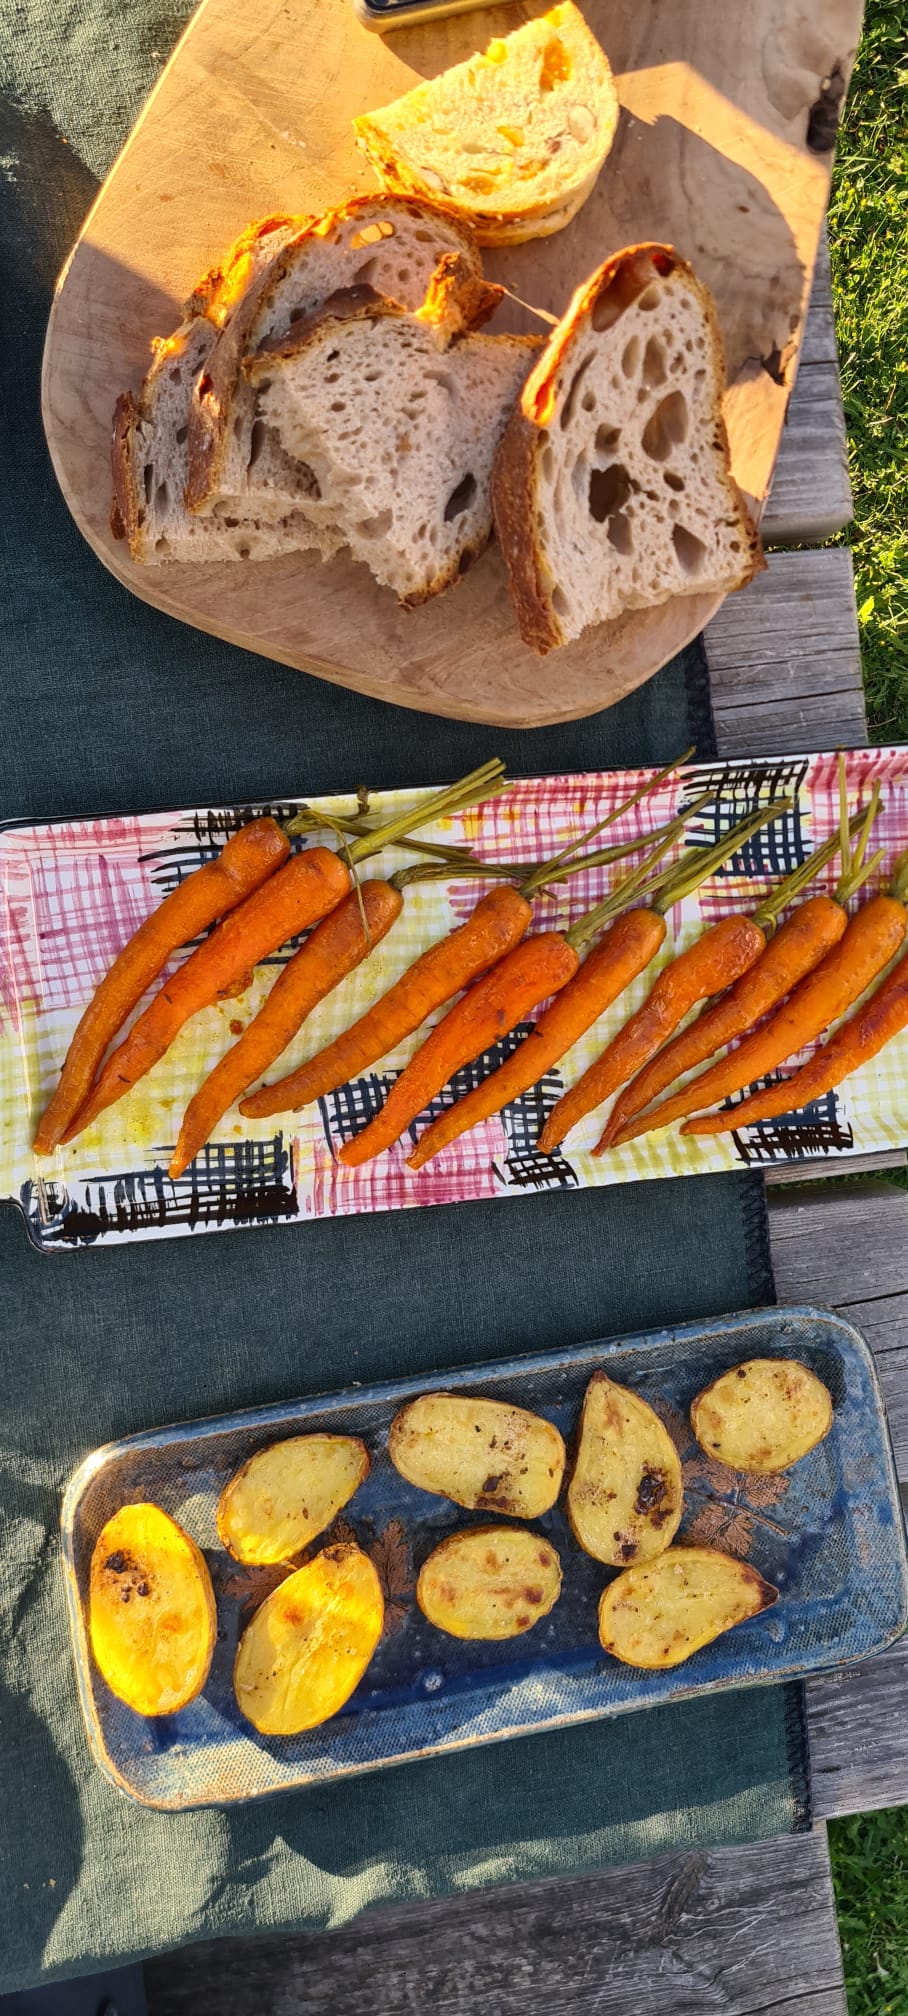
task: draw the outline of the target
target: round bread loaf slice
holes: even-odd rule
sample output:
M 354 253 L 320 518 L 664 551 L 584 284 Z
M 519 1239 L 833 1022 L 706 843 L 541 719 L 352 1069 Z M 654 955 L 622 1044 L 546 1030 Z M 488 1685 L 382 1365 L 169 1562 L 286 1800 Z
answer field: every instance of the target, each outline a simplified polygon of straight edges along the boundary
M 477 283 L 482 279 L 481 259 L 473 233 L 451 212 L 429 200 L 372 195 L 359 197 L 305 226 L 280 248 L 272 262 L 255 277 L 213 347 L 193 391 L 189 416 L 186 501 L 190 510 L 203 516 L 225 504 L 251 511 L 298 508 L 300 477 L 278 436 L 258 411 L 254 387 L 243 371 L 244 360 L 277 340 L 339 290 L 366 283 L 411 310 L 421 306 L 435 268 L 445 254 L 457 255 Z M 309 478 L 306 508 L 317 521 L 327 514 L 309 509 L 319 501 L 317 489 Z
M 561 228 L 591 192 L 615 135 L 619 109 L 609 63 L 578 8 L 567 0 L 544 15 L 489 43 L 485 51 L 419 85 L 391 105 L 353 120 L 357 142 L 388 190 L 426 194 L 453 205 L 475 225 L 481 244 L 517 242 Z
M 261 420 L 276 432 L 286 452 L 313 469 L 323 502 L 357 558 L 408 607 L 416 606 L 455 582 L 487 544 L 492 528 L 490 481 L 496 448 L 538 345 L 538 338 L 463 333 L 457 284 L 435 286 L 415 316 L 366 285 L 342 291 L 270 349 L 246 361 L 246 369 L 257 392 Z M 467 313 L 478 312 L 470 289 Z
M 758 534 L 731 474 L 721 403 L 725 385 L 724 359 L 713 299 L 687 263 L 668 245 L 645 244 L 614 254 L 580 287 L 529 377 L 501 442 L 493 478 L 493 509 L 522 636 L 540 655 L 577 637 L 588 627 L 679 595 L 730 590 L 744 585 L 763 564 Z

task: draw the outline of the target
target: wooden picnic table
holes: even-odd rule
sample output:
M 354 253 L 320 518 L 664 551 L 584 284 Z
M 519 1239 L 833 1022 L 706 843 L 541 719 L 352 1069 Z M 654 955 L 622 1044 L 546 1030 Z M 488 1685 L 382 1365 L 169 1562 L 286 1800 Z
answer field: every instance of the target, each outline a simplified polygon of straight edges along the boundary
M 150 2016 L 315 2016 L 342 2009 L 346 2016 L 642 2016 L 808 2016 L 847 2016 L 825 1819 L 908 1801 L 908 1638 L 892 1651 L 841 1676 L 809 1682 L 807 1694 L 815 1822 L 813 1832 L 734 1849 L 674 1853 L 588 1877 L 562 1878 L 371 1912 L 340 1933 L 246 1939 L 192 1947 L 145 1966 Z M 722 755 L 814 750 L 867 741 L 851 558 L 846 549 L 808 550 L 847 522 L 852 512 L 826 251 L 818 268 L 800 367 L 763 532 L 770 551 L 767 573 L 725 605 L 705 636 L 719 749 Z M 872 1172 L 907 1159 L 903 1152 L 852 1162 L 847 1183 L 817 1185 L 824 1169 L 768 1171 L 772 1249 L 779 1300 L 831 1306 L 858 1325 L 877 1356 L 904 1494 L 908 1489 L 908 1195 Z

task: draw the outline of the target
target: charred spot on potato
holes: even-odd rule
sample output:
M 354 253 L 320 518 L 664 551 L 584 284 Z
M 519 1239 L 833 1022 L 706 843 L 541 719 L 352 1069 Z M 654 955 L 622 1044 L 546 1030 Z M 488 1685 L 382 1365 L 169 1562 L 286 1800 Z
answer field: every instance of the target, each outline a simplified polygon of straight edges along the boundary
M 637 1512 L 646 1515 L 657 1527 L 670 1515 L 674 1507 L 670 1480 L 665 1472 L 645 1463 L 638 1487 L 635 1508 Z
M 135 1566 L 120 1549 L 110 1554 L 104 1562 L 104 1568 L 114 1574 L 120 1575 Z

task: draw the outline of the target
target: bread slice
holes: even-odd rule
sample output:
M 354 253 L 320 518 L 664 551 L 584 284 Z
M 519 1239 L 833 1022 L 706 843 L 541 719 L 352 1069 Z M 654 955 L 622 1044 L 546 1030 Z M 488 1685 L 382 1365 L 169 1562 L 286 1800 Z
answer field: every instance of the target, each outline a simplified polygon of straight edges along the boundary
M 609 63 L 573 0 L 489 43 L 486 51 L 417 86 L 391 105 L 353 120 L 356 139 L 387 190 L 425 194 L 447 202 L 472 223 L 482 244 L 515 243 L 562 228 L 590 193 L 614 139 L 619 109 Z
M 510 411 L 539 343 L 538 339 L 465 333 L 455 276 L 449 272 L 431 289 L 423 308 L 413 315 L 366 284 L 341 292 L 277 344 L 247 361 L 246 370 L 257 389 L 261 417 L 277 431 L 286 450 L 312 466 L 324 501 L 355 555 L 409 608 L 425 601 L 461 577 L 491 535 L 490 477 L 494 455 Z
M 146 564 L 262 557 L 313 545 L 328 554 L 343 542 L 325 526 L 315 531 L 308 516 L 283 501 L 264 506 L 254 517 L 224 507 L 207 524 L 196 521 L 185 509 L 189 407 L 193 384 L 207 363 L 215 343 L 256 276 L 300 227 L 299 217 L 277 217 L 252 224 L 233 245 L 223 261 L 203 276 L 184 305 L 181 325 L 171 337 L 154 343 L 154 358 L 138 396 L 122 394 L 115 408 L 112 447 L 114 502 L 111 522 L 115 533 L 127 539 L 133 559 Z M 297 472 L 301 495 L 313 487 L 308 472 Z
M 444 253 L 456 253 L 478 282 L 482 276 L 481 259 L 472 233 L 457 217 L 435 204 L 417 198 L 359 196 L 296 233 L 248 290 L 211 352 L 194 393 L 189 422 L 187 504 L 192 511 L 206 514 L 228 499 L 232 509 L 295 508 L 300 477 L 278 441 L 257 413 L 254 389 L 243 373 L 243 359 L 283 334 L 340 288 L 367 283 L 413 310 L 423 302 L 434 269 Z
M 589 626 L 679 595 L 732 590 L 746 583 L 763 564 L 758 534 L 732 477 L 721 405 L 725 382 L 723 350 L 712 297 L 686 262 L 670 247 L 649 243 L 615 254 L 580 287 L 529 377 L 498 451 L 493 480 L 493 507 L 522 637 L 542 654 L 579 636 Z

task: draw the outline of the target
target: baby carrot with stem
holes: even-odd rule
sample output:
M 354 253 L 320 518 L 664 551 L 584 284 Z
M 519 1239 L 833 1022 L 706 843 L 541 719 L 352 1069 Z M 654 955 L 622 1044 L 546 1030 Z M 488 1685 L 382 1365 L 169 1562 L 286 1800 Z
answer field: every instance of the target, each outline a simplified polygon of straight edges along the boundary
M 290 858 L 290 841 L 271 817 L 253 820 L 227 839 L 217 858 L 185 878 L 140 926 L 117 956 L 87 1005 L 73 1034 L 55 1091 L 40 1120 L 34 1142 L 35 1153 L 48 1156 L 58 1146 L 87 1096 L 105 1051 L 145 991 L 158 976 L 173 953 L 241 903 Z
M 358 1166 L 393 1144 L 457 1071 L 512 1029 L 531 1009 L 572 982 L 580 966 L 580 948 L 640 893 L 651 860 L 569 930 L 539 933 L 514 949 L 464 995 L 432 1031 L 391 1088 L 383 1108 L 373 1121 L 340 1151 L 339 1159 L 345 1166 Z M 723 844 L 723 858 L 743 835 L 743 830 Z M 690 814 L 690 808 L 675 822 L 680 831 Z M 774 815 L 774 809 L 760 815 L 757 824 Z M 671 841 L 663 840 L 657 853 L 663 854 Z M 657 886 L 661 889 L 668 878 L 660 877 Z M 752 820 L 746 831 L 756 830 Z
M 290 839 L 313 826 L 325 826 L 324 818 L 305 808 L 283 828 L 271 816 L 251 820 L 226 840 L 217 858 L 185 877 L 142 924 L 120 951 L 86 1007 L 72 1037 L 56 1088 L 38 1125 L 33 1147 L 38 1155 L 51 1154 L 61 1143 L 89 1094 L 105 1052 L 142 996 L 157 978 L 173 954 L 243 902 L 290 858 Z M 431 854 L 447 859 L 451 854 L 467 860 L 470 850 L 451 850 L 424 842 Z M 421 851 L 423 843 L 414 842 L 414 851 Z
M 262 1118 L 281 1111 L 296 1110 L 357 1077 L 415 1032 L 428 1016 L 474 982 L 521 941 L 533 917 L 529 896 L 539 884 L 535 878 L 560 879 L 571 871 L 569 858 L 591 833 L 571 844 L 541 871 L 533 866 L 522 889 L 505 886 L 485 893 L 465 923 L 423 953 L 389 990 L 344 1033 L 285 1078 L 265 1085 L 239 1103 L 243 1117 Z M 690 751 L 658 773 L 591 830 L 594 835 L 650 793 L 689 756 Z M 398 885 L 451 872 L 441 868 L 402 870 L 393 879 Z M 578 860 L 577 869 L 614 857 L 615 850 L 602 850 Z M 500 863 L 494 870 L 510 877 L 524 870 Z M 679 827 L 675 820 L 662 830 L 666 845 Z M 623 845 L 621 854 L 635 850 Z
M 797 1111 L 842 1083 L 849 1075 L 871 1061 L 887 1043 L 908 1026 L 908 954 L 903 956 L 857 1012 L 837 1028 L 830 1038 L 800 1070 L 737 1108 L 731 1118 L 735 1126 L 750 1120 L 776 1117 L 781 1112 Z
M 646 966 L 660 949 L 666 934 L 665 912 L 673 905 L 679 865 L 650 885 L 650 901 L 638 909 L 625 907 L 645 892 L 639 872 L 618 885 L 608 902 L 615 921 L 566 986 L 561 990 L 517 1049 L 489 1076 L 431 1124 L 408 1159 L 410 1168 L 419 1169 L 453 1140 L 496 1113 L 536 1083 L 547 1069 L 552 1069 Z M 699 849 L 698 882 L 706 878 L 742 841 L 738 831 L 705 855 Z M 690 880 L 690 859 L 682 865 L 685 895 L 698 885 Z M 585 928 L 590 920 L 582 920 L 583 943 L 591 933 Z M 600 917 L 595 928 L 608 919 Z
M 674 958 L 658 977 L 648 997 L 601 1054 L 557 1104 L 541 1132 L 539 1148 L 550 1153 L 582 1118 L 597 1106 L 646 1063 L 697 1002 L 717 992 L 753 964 L 764 941 L 762 931 L 747 917 L 732 913 L 704 932 L 694 945 Z M 791 807 L 791 800 L 779 800 L 752 816 L 704 856 L 700 850 L 692 850 L 692 859 L 699 852 L 699 861 L 673 880 L 671 902 L 680 902 L 753 833 Z
M 745 1034 L 777 1006 L 843 936 L 848 920 L 845 904 L 874 866 L 863 867 L 863 849 L 879 803 L 877 786 L 868 809 L 854 814 L 844 838 L 838 833 L 808 858 L 754 913 L 754 920 L 771 931 L 779 912 L 790 904 L 841 847 L 843 851 L 843 873 L 833 895 L 819 894 L 800 904 L 773 934 L 751 968 L 698 1019 L 669 1042 L 635 1078 L 616 1102 L 603 1137 L 604 1146 L 621 1145 L 694 1111 L 703 1104 L 695 1079 L 658 1107 L 651 1104 L 673 1081 Z M 847 852 L 848 832 L 862 830 L 860 854 L 852 868 Z
M 896 860 L 888 891 L 872 898 L 852 917 L 840 942 L 795 991 L 780 1012 L 742 1044 L 729 1061 L 736 1064 L 734 1091 L 748 1086 L 802 1049 L 845 1015 L 888 964 L 903 944 L 908 916 L 908 850 Z M 829 1055 L 831 1043 L 793 1077 L 757 1091 L 735 1107 L 686 1119 L 681 1131 L 686 1134 L 704 1135 L 737 1130 L 741 1126 L 789 1110 L 802 1097 L 818 1095 L 802 1090 L 815 1063 Z M 863 1060 L 852 1046 L 837 1045 L 839 1035 L 861 1023 L 864 1011 L 836 1033 L 833 1061 L 854 1055 L 856 1064 Z M 708 1098 L 723 1096 L 710 1090 Z
M 61 1137 L 67 1142 L 140 1081 L 166 1051 L 189 1018 L 218 999 L 238 992 L 247 985 L 256 964 L 299 932 L 318 922 L 349 893 L 358 862 L 404 836 L 407 828 L 424 824 L 464 804 L 486 798 L 502 788 L 502 766 L 495 761 L 424 802 L 420 809 L 409 808 L 375 832 L 344 847 L 348 866 L 332 850 L 315 846 L 293 857 L 259 890 L 228 915 L 161 988 L 106 1063 L 89 1097 Z

